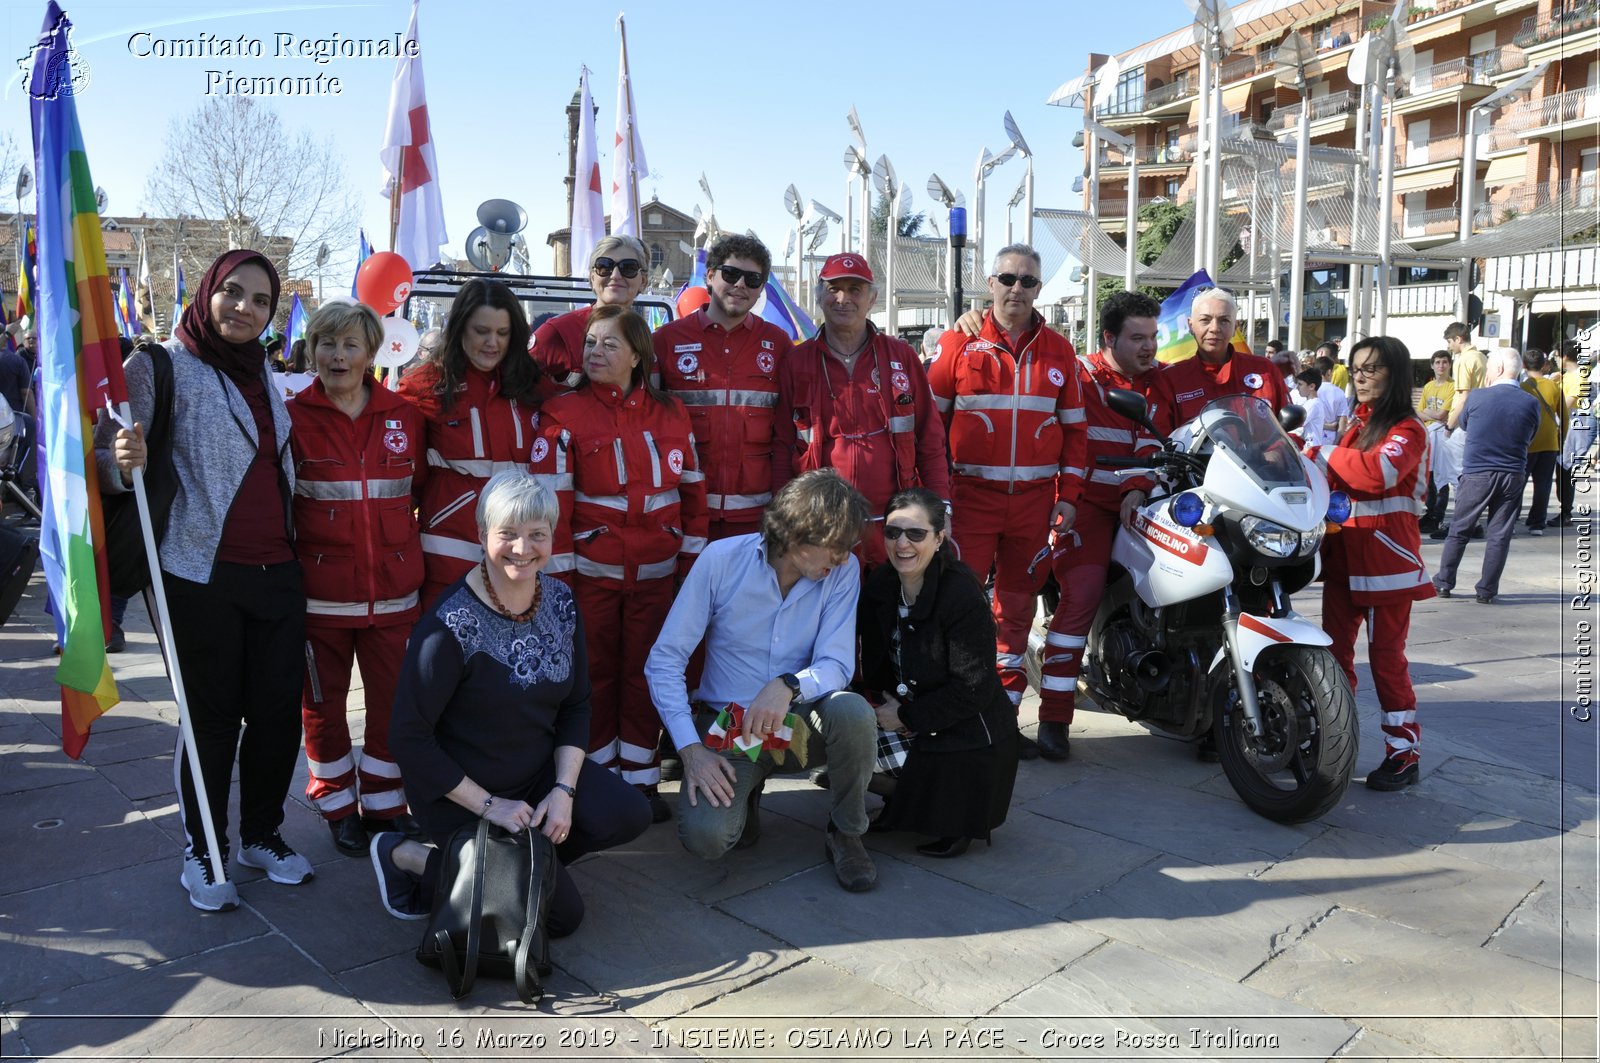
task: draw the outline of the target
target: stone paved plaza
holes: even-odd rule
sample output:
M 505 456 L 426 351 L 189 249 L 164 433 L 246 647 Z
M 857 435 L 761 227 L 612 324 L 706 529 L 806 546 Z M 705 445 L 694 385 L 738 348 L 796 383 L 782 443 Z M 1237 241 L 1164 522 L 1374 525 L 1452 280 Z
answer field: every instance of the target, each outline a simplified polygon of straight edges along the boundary
M 1399 794 L 1374 794 L 1358 782 L 1381 756 L 1376 701 L 1363 688 L 1358 781 L 1322 821 L 1280 826 L 1248 812 L 1215 766 L 1199 763 L 1187 747 L 1119 719 L 1081 711 L 1072 731 L 1073 759 L 1022 764 L 1009 822 L 991 846 L 942 862 L 916 855 L 917 838 L 873 835 L 879 888 L 863 895 L 842 892 L 823 857 L 828 797 L 801 776 L 781 777 L 765 800 L 760 846 L 707 865 L 682 852 L 671 824 L 652 827 L 634 846 L 579 862 L 575 870 L 589 907 L 581 932 L 552 946 L 556 970 L 536 1011 L 521 1007 L 509 982 L 483 981 L 460 1003 L 451 1001 L 441 976 L 413 959 L 422 924 L 391 920 L 379 906 L 370 863 L 340 856 L 303 798 L 304 762 L 293 788 L 284 836 L 316 865 L 316 879 L 298 889 L 269 883 L 259 871 L 235 869 L 243 906 L 233 913 L 199 914 L 179 886 L 179 832 L 172 772 L 176 711 L 140 606 L 130 627 L 129 652 L 113 658 L 124 701 L 99 723 L 80 763 L 61 754 L 50 635 L 38 582 L 0 634 L 0 1057 L 10 1059 L 1593 1059 L 1596 1057 L 1597 722 L 1569 712 L 1581 684 L 1590 684 L 1593 611 L 1574 610 L 1575 566 L 1593 541 L 1573 532 L 1516 539 L 1498 603 L 1480 606 L 1471 599 L 1481 545 L 1470 547 L 1462 576 L 1467 596 L 1419 604 L 1413 616 L 1411 655 L 1424 731 L 1421 785 Z M 1306 594 L 1296 604 L 1311 616 L 1318 596 Z

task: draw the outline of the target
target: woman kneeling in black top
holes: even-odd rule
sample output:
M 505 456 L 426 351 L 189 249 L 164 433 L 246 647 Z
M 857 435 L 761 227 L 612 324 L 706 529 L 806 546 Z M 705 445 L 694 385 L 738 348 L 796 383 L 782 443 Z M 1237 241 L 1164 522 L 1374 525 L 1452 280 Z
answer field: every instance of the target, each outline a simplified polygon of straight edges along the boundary
M 565 866 L 585 854 L 623 844 L 641 834 L 650 822 L 649 804 L 638 791 L 584 757 L 590 722 L 590 681 L 581 622 L 569 587 L 539 573 L 550 559 L 557 505 L 551 492 L 526 472 L 507 470 L 489 479 L 477 506 L 477 523 L 485 554 L 483 562 L 444 591 L 414 630 L 399 680 L 391 725 L 391 745 L 413 813 L 440 848 L 458 828 L 480 817 L 513 832 L 532 825 L 553 841 L 560 866 L 546 925 L 552 938 L 572 933 L 583 919 L 583 902 Z M 371 850 L 384 905 L 396 918 L 421 919 L 428 915 L 441 864 L 440 851 L 391 832 L 374 837 Z
M 972 838 L 989 839 L 990 831 L 1005 820 L 1016 774 L 1018 740 L 1015 713 L 997 675 L 995 627 L 988 600 L 972 571 L 947 554 L 946 509 L 936 494 L 920 487 L 900 492 L 889 501 L 883 532 L 889 563 L 875 568 L 867 579 L 859 609 L 863 683 L 875 695 L 880 727 L 915 735 L 897 785 L 874 829 L 911 831 L 939 836 L 917 851 L 937 858 L 964 854 Z

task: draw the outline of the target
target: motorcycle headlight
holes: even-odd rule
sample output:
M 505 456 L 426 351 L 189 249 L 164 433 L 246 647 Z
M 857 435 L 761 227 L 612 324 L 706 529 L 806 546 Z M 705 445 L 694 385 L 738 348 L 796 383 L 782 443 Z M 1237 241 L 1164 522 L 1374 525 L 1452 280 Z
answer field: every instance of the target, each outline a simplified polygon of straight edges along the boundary
M 1301 533 L 1299 553 L 1301 557 L 1309 556 L 1318 549 L 1324 536 L 1323 526 L 1319 526 L 1312 531 Z
M 1262 554 L 1273 557 L 1286 558 L 1294 556 L 1300 546 L 1300 533 L 1259 517 L 1251 516 L 1241 520 L 1240 528 L 1251 547 Z

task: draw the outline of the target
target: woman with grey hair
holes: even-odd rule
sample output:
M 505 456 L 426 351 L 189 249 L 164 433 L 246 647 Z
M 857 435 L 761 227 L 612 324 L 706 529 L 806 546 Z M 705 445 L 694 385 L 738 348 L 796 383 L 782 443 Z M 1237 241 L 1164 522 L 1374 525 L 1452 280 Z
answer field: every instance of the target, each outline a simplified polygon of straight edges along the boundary
M 648 281 L 649 256 L 642 242 L 632 235 L 609 235 L 599 240 L 590 256 L 589 280 L 596 296 L 596 303 L 550 318 L 535 331 L 529 353 L 544 371 L 541 394 L 547 397 L 577 388 L 584 380 L 583 355 L 589 317 L 596 305 L 614 305 L 630 308 Z
M 439 851 L 457 829 L 481 817 L 506 830 L 537 829 L 553 842 L 560 866 L 546 926 L 553 938 L 573 933 L 583 917 L 584 906 L 566 866 L 583 855 L 626 843 L 644 831 L 651 817 L 647 801 L 631 786 L 585 757 L 590 725 L 590 679 L 582 624 L 570 588 L 540 571 L 549 562 L 558 507 L 554 495 L 526 471 L 510 470 L 492 476 L 478 501 L 477 522 L 484 555 L 481 563 L 446 589 L 415 627 L 401 673 L 391 721 L 391 746 L 401 770 L 411 808 L 434 843 L 431 847 L 392 832 L 375 836 L 370 847 L 383 905 L 397 919 L 426 918 L 442 864 Z

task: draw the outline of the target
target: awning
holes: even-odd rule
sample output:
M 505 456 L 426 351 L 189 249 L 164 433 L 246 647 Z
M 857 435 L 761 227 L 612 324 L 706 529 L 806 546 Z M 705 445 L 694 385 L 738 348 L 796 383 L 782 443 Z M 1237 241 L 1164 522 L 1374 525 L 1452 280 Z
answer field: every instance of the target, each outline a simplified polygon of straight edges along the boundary
M 1046 102 L 1050 105 L 1077 107 L 1083 104 L 1083 93 L 1091 78 L 1090 74 L 1083 74 L 1066 82 L 1055 91 Z
M 1593 314 L 1600 313 L 1600 290 L 1592 289 L 1575 289 L 1559 292 L 1546 292 L 1535 295 L 1531 303 L 1531 313 L 1555 313 L 1564 310 L 1569 313 L 1580 314 Z
M 1223 89 L 1222 109 L 1224 114 L 1232 114 L 1243 113 L 1251 95 L 1252 85 L 1248 82 Z
M 1491 159 L 1483 181 L 1486 188 L 1522 182 L 1525 178 L 1527 157 L 1526 151 L 1512 155 Z
M 1203 99 L 1199 95 L 1191 102 L 1191 106 L 1187 122 L 1188 126 L 1192 129 L 1198 130 L 1200 115 Z
M 1464 16 L 1457 16 L 1436 21 L 1425 27 L 1407 31 L 1406 42 L 1415 45 L 1460 33 L 1464 26 Z
M 1394 180 L 1394 192 L 1398 195 L 1446 187 L 1455 183 L 1459 174 L 1458 168 L 1453 167 L 1441 170 L 1434 170 L 1396 176 Z

